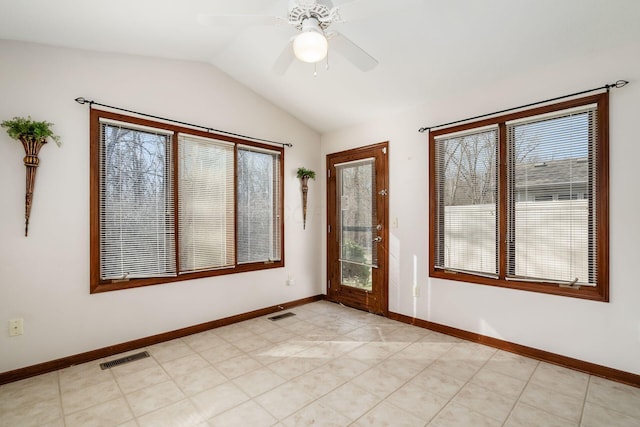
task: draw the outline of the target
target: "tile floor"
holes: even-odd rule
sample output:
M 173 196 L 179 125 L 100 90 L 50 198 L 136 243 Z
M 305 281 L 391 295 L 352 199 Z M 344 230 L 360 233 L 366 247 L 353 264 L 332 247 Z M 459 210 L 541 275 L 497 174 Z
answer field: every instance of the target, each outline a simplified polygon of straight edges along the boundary
M 323 301 L 291 309 L 296 316 L 274 322 L 262 317 L 149 347 L 150 357 L 102 371 L 98 361 L 72 367 L 0 387 L 0 426 L 16 427 L 39 426 L 169 426 L 173 427 L 264 426 L 394 426 L 474 426 L 576 426 L 593 427 L 640 426 L 640 389 L 508 353 Z

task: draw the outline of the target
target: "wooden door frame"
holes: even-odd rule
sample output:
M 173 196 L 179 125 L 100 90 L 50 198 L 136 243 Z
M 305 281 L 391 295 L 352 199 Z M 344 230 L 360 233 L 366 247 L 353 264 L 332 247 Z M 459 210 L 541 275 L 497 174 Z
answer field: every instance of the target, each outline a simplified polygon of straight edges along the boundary
M 340 286 L 340 278 L 334 277 L 334 269 L 331 260 L 337 259 L 335 252 L 337 250 L 336 245 L 330 242 L 335 234 L 331 233 L 336 231 L 336 200 L 329 196 L 336 193 L 336 174 L 330 174 L 330 159 L 336 157 L 347 157 L 346 162 L 350 156 L 356 159 L 369 151 L 374 152 L 379 149 L 383 151 L 381 164 L 375 163 L 382 169 L 382 176 L 376 176 L 376 191 L 387 190 L 383 198 L 384 214 L 377 220 L 383 227 L 379 234 L 383 239 L 378 245 L 378 257 L 379 261 L 378 276 L 380 283 L 377 302 L 372 311 L 388 317 L 389 275 L 389 253 L 388 249 L 389 237 L 389 141 L 379 143 L 334 153 L 326 154 L 326 194 L 327 202 L 326 259 L 327 285 L 326 294 L 328 300 L 335 301 L 334 296 Z M 355 308 L 366 309 L 360 306 Z

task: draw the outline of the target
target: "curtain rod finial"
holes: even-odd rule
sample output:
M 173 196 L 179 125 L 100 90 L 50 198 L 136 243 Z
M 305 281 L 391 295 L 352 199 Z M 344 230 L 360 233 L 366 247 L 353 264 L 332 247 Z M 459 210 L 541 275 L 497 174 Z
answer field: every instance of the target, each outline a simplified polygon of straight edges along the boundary
M 630 83 L 628 82 L 630 81 L 622 80 L 617 80 L 614 85 L 616 88 L 620 88 L 625 86 Z
M 424 133 L 424 132 L 429 130 L 431 128 L 425 127 L 423 127 L 418 130 L 420 133 Z
M 79 97 L 75 99 L 75 101 L 82 105 L 83 104 L 85 104 L 87 102 L 86 99 L 82 97 Z

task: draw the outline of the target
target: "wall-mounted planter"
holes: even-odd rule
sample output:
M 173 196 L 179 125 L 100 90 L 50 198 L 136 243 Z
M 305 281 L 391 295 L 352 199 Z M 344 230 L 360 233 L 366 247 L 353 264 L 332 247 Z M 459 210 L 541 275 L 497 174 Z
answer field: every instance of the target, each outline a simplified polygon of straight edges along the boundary
M 303 229 L 306 229 L 307 199 L 308 187 L 308 179 L 315 179 L 316 175 L 314 171 L 307 169 L 303 167 L 299 167 L 297 171 L 297 176 L 301 181 L 302 194 L 303 214 Z
M 43 145 L 47 143 L 48 138 L 52 139 L 60 146 L 59 136 L 55 135 L 51 129 L 53 124 L 45 121 L 39 122 L 34 121 L 29 118 L 15 117 L 11 120 L 3 121 L 1 126 L 7 128 L 7 132 L 10 137 L 21 142 L 25 151 L 24 164 L 26 168 L 25 220 L 25 236 L 28 236 L 28 227 L 32 204 L 36 172 L 39 165 L 39 159 L 38 154 Z

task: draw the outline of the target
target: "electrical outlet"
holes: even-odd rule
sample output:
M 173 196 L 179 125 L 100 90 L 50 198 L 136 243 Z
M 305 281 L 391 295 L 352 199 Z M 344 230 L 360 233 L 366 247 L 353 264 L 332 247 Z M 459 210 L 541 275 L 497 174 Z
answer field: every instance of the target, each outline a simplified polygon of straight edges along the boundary
M 294 286 L 295 282 L 292 278 L 288 278 L 286 282 L 287 286 Z
M 9 320 L 9 336 L 18 336 L 23 334 L 24 330 L 23 319 L 21 318 L 17 318 L 19 319 L 13 319 Z
M 419 286 L 414 286 L 413 289 L 413 296 L 416 297 L 420 297 L 420 290 Z

